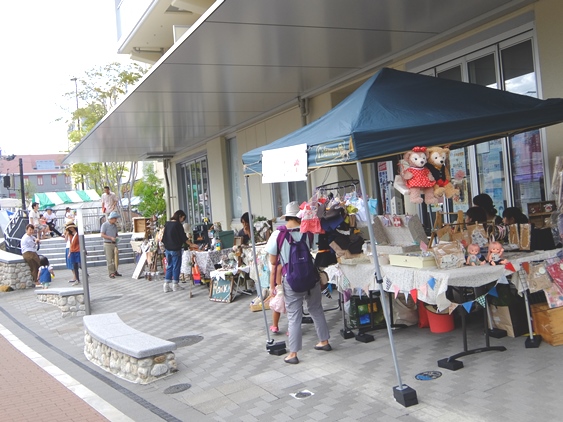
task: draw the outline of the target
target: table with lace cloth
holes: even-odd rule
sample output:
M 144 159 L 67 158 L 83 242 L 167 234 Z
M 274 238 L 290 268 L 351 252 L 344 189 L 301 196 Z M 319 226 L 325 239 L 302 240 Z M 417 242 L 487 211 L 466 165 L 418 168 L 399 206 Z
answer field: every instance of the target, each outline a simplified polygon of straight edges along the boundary
M 504 265 L 465 266 L 460 268 L 449 269 L 427 268 L 414 268 L 385 265 L 380 266 L 383 280 L 383 289 L 388 292 L 408 292 L 417 288 L 417 298 L 424 302 L 438 305 L 440 309 L 446 309 L 450 303 L 445 296 L 448 286 L 476 288 L 498 280 L 505 276 L 512 275 L 512 281 L 518 289 L 522 291 L 519 271 L 523 262 L 537 261 L 555 257 L 560 250 L 505 253 L 505 257 L 513 266 L 516 271 L 515 273 L 506 269 Z M 375 272 L 374 265 L 368 257 L 349 260 L 343 260 L 338 264 L 332 265 L 325 270 L 330 280 L 337 285 L 338 290 L 342 292 L 349 289 L 355 290 L 360 289 L 366 293 L 370 290 L 378 290 L 375 280 Z

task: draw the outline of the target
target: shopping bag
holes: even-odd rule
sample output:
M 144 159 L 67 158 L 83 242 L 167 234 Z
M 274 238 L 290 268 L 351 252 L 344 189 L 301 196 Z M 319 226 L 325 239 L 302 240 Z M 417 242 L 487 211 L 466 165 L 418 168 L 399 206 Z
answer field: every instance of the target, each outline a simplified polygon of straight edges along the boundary
M 531 225 L 529 224 L 521 224 L 520 227 L 520 241 L 519 246 L 520 250 L 530 250 L 531 248 Z
M 530 263 L 528 271 L 527 280 L 530 293 L 533 293 L 541 290 L 550 288 L 552 282 L 548 273 L 544 261 L 539 263 Z
M 197 264 L 194 264 L 193 268 L 192 266 L 192 275 L 194 283 L 195 284 L 201 284 L 201 276 L 200 272 L 199 267 Z

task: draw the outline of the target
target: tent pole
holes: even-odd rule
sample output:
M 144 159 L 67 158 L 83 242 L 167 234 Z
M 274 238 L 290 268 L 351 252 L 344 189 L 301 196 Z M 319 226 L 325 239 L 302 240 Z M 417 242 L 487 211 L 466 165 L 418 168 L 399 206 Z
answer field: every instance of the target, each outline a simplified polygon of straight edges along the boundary
M 416 396 L 416 391 L 405 384 L 402 383 L 398 362 L 394 345 L 393 334 L 391 324 L 391 319 L 387 302 L 385 299 L 385 292 L 383 288 L 383 284 L 376 246 L 373 226 L 370 221 L 368 224 L 368 229 L 374 265 L 376 281 L 379 287 L 382 307 L 384 314 L 392 355 L 398 383 L 398 386 L 394 387 L 394 396 L 397 401 L 406 407 L 419 403 Z M 365 184 L 362 166 L 361 162 L 357 161 L 357 167 L 364 206 L 364 210 L 369 210 L 368 204 L 367 191 Z
M 250 234 L 250 240 L 252 248 L 255 271 L 255 280 L 258 286 L 257 291 L 262 303 L 262 310 L 267 338 L 267 344 L 266 348 L 272 355 L 277 353 L 271 353 L 275 350 L 285 350 L 285 342 L 282 342 L 284 346 L 278 344 L 274 345 L 274 340 L 270 338 L 268 323 L 264 303 L 263 291 L 260 281 L 255 243 L 253 217 L 251 207 L 251 198 L 249 188 L 249 183 L 248 181 L 249 175 L 245 175 L 245 185 L 247 197 L 249 218 Z

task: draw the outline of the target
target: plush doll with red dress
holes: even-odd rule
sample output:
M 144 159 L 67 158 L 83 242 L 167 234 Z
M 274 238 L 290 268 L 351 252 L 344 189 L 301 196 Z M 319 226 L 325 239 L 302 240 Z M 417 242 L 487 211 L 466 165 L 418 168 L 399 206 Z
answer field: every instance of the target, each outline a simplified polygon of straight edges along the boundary
M 401 174 L 406 186 L 409 190 L 409 198 L 412 203 L 422 203 L 423 199 L 421 195 L 424 194 L 426 203 L 437 203 L 438 201 L 434 194 L 434 186 L 436 182 L 429 169 L 425 165 L 427 160 L 425 147 L 414 147 L 412 150 L 405 153 L 400 165 L 401 170 Z

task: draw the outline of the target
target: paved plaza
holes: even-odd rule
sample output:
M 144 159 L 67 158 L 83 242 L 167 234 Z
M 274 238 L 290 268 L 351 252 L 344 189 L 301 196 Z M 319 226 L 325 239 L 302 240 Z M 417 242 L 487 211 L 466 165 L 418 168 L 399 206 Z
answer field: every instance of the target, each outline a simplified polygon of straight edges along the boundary
M 57 371 L 50 370 L 51 375 L 60 372 L 59 380 L 73 380 L 68 387 L 99 413 L 90 420 L 179 421 L 442 421 L 557 420 L 560 414 L 559 399 L 563 385 L 562 349 L 543 342 L 538 349 L 525 349 L 524 338 L 491 339 L 491 345 L 506 345 L 506 352 L 487 352 L 461 358 L 465 367 L 457 372 L 439 368 L 436 361 L 462 351 L 461 328 L 445 334 L 434 334 L 415 326 L 393 331 L 402 382 L 416 390 L 420 404 L 406 408 L 394 401 L 392 388 L 398 383 L 386 329 L 373 331 L 375 342 L 365 343 L 341 338 L 342 318 L 339 310 L 327 310 L 326 315 L 331 331 L 333 352 L 315 351 L 316 337 L 312 324 L 303 324 L 304 348 L 299 354 L 300 365 L 285 365 L 282 356 L 271 356 L 266 351 L 267 337 L 263 315 L 249 310 L 250 296 L 240 295 L 231 303 L 210 302 L 206 286 L 194 286 L 178 292 L 162 293 L 162 280 L 132 280 L 134 264 L 120 265 L 121 278 L 109 279 L 105 266 L 89 268 L 92 314 L 115 312 L 131 327 L 164 339 L 176 339 L 179 348 L 175 351 L 179 372 L 148 385 L 133 384 L 115 377 L 87 361 L 83 353 L 83 326 L 81 317 L 61 318 L 59 308 L 37 301 L 34 290 L 0 293 L 0 322 L 4 338 L 7 334 L 35 353 Z M 469 348 L 484 346 L 482 321 L 469 321 Z M 9 417 L 8 409 L 25 405 L 25 399 L 14 402 L 0 401 L 0 420 L 26 420 Z M 50 414 L 35 414 L 34 421 L 57 421 L 76 420 L 66 413 Z M 70 271 L 58 270 L 52 287 L 67 287 Z M 414 377 L 423 371 L 441 371 L 442 377 L 421 382 Z M 41 391 L 47 381 L 29 376 L 29 390 Z M 282 316 L 279 334 L 273 337 L 278 341 L 285 341 L 286 319 Z M 337 294 L 332 299 L 324 298 L 325 309 L 336 308 Z M 6 362 L 8 349 L 3 338 L 0 356 Z M 303 390 L 313 393 L 305 398 L 298 398 Z M 4 375 L 2 384 L 11 383 Z

